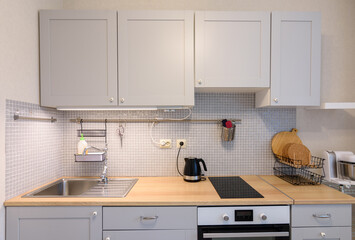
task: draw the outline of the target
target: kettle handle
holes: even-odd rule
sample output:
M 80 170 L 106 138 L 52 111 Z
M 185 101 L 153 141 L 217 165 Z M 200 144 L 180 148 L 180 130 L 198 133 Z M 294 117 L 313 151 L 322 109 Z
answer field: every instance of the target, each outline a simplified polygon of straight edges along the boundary
M 203 164 L 203 167 L 206 172 L 207 170 L 207 168 L 205 163 L 203 159 L 199 159 L 197 160 Z

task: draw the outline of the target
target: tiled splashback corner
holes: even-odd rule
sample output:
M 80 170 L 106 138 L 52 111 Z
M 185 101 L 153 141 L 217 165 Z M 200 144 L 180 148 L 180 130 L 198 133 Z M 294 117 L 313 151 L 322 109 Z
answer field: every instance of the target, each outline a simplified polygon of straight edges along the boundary
M 254 94 L 250 93 L 236 94 L 222 94 L 200 93 L 196 95 L 191 119 L 212 119 L 233 118 L 243 120 L 236 127 L 235 139 L 231 142 L 221 142 L 221 127 L 214 123 L 188 123 L 184 122 L 166 123 L 159 123 L 153 128 L 152 135 L 155 140 L 164 139 L 172 139 L 173 149 L 161 149 L 152 142 L 150 135 L 150 123 L 121 123 L 126 126 L 122 146 L 117 131 L 119 123 L 108 123 L 108 176 L 178 176 L 176 169 L 176 158 L 178 150 L 176 144 L 176 139 L 187 139 L 187 149 L 182 149 L 179 158 L 179 165 L 182 172 L 184 164 L 183 157 L 198 157 L 204 159 L 208 170 L 205 175 L 271 174 L 274 160 L 271 150 L 271 139 L 276 132 L 288 130 L 296 126 L 296 110 L 290 108 L 274 109 L 270 108 L 258 109 L 254 107 Z M 180 111 L 173 113 L 165 113 L 161 111 L 107 111 L 65 112 L 64 117 L 64 173 L 69 176 L 99 176 L 103 168 L 103 163 L 74 163 L 74 155 L 78 140 L 75 130 L 80 129 L 80 124 L 70 123 L 69 119 L 81 118 L 86 119 L 96 119 L 153 118 L 157 117 L 180 118 L 187 114 L 188 110 Z M 88 145 L 103 147 L 105 139 L 87 138 Z M 90 129 L 104 129 L 104 123 L 84 123 L 82 127 Z
M 296 110 L 292 108 L 271 108 L 255 109 L 254 104 L 254 94 L 250 93 L 226 94 L 218 93 L 197 93 L 195 99 L 195 105 L 191 114 L 191 119 L 217 119 L 228 118 L 241 119 L 241 123 L 237 124 L 234 142 L 221 142 L 221 127 L 214 123 L 189 123 L 185 122 L 159 123 L 152 129 L 152 135 L 155 140 L 164 139 L 172 139 L 173 149 L 161 149 L 152 142 L 150 134 L 151 123 L 121 123 L 126 127 L 121 147 L 120 137 L 117 133 L 118 123 L 108 123 L 108 176 L 178 176 L 176 169 L 176 158 L 178 150 L 176 144 L 176 139 L 187 139 L 187 148 L 180 151 L 179 164 L 180 170 L 183 171 L 184 157 L 198 157 L 204 159 L 208 170 L 205 175 L 273 174 L 272 170 L 274 159 L 271 149 L 271 139 L 276 132 L 288 130 L 296 126 Z M 165 118 L 181 118 L 187 114 L 188 110 L 178 110 L 174 113 L 165 113 L 161 111 L 73 111 L 63 112 L 41 108 L 37 105 L 29 104 L 8 100 L 6 115 L 6 195 L 7 199 L 60 176 L 99 176 L 103 168 L 103 163 L 78 163 L 74 161 L 74 157 L 79 139 L 76 134 L 81 125 L 68 121 L 79 117 L 85 119 L 120 119 L 131 118 L 144 119 L 160 117 Z M 55 116 L 59 121 L 53 124 L 49 123 L 26 121 L 13 121 L 13 115 L 16 110 L 28 114 L 39 116 Z M 104 138 L 94 138 L 86 137 L 88 144 L 97 147 L 104 147 Z M 83 129 L 104 129 L 104 123 L 83 123 Z
M 40 108 L 39 105 L 10 100 L 6 100 L 6 125 L 5 136 L 6 168 L 6 176 L 5 185 L 6 199 L 13 197 L 26 191 L 60 177 L 63 173 L 62 168 L 63 150 L 63 113 L 52 109 Z M 54 123 L 41 121 L 25 120 L 14 120 L 14 113 L 19 110 L 20 116 L 49 118 L 53 116 L 58 121 Z

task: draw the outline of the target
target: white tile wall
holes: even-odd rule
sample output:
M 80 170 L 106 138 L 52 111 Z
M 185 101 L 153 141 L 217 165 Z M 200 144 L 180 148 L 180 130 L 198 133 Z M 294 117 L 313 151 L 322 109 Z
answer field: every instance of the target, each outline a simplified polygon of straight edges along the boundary
M 155 140 L 164 139 L 173 139 L 173 149 L 161 149 L 152 143 L 150 135 L 150 123 L 122 123 L 126 126 L 122 147 L 117 133 L 118 123 L 108 123 L 108 176 L 178 176 L 176 169 L 176 157 L 178 150 L 175 146 L 177 139 L 187 139 L 187 148 L 181 150 L 179 164 L 182 172 L 184 162 L 183 157 L 196 157 L 203 158 L 207 165 L 207 175 L 273 174 L 272 169 L 274 160 L 271 150 L 271 140 L 273 135 L 280 131 L 287 131 L 296 126 L 296 110 L 292 108 L 276 108 L 254 109 L 254 93 L 225 94 L 197 93 L 191 119 L 212 119 L 235 118 L 243 120 L 236 127 L 235 139 L 231 142 L 221 142 L 221 127 L 213 123 L 189 123 L 185 122 L 171 123 L 159 123 L 153 129 L 153 136 Z M 63 112 L 41 108 L 36 105 L 7 100 L 6 115 L 6 199 L 60 176 L 99 176 L 103 167 L 103 163 L 78 163 L 74 161 L 74 157 L 79 139 L 75 130 L 80 129 L 80 124 L 72 123 L 68 120 L 77 118 L 114 119 L 134 118 L 145 119 L 158 117 L 175 118 L 180 118 L 186 115 L 187 110 L 179 110 L 174 113 L 165 113 L 161 111 L 73 111 Z M 18 109 L 25 115 L 46 116 L 54 116 L 60 120 L 56 123 L 47 123 L 31 121 L 13 121 L 13 112 Z M 104 147 L 104 139 L 86 137 L 88 144 L 98 147 Z M 83 128 L 88 129 L 104 129 L 104 123 L 84 123 Z
M 272 169 L 274 159 L 271 150 L 271 139 L 276 132 L 288 130 L 296 126 L 296 109 L 285 108 L 277 109 L 254 109 L 254 94 L 221 94 L 201 93 L 196 95 L 196 103 L 192 113 L 192 119 L 212 119 L 237 118 L 242 120 L 241 124 L 237 124 L 234 142 L 221 142 L 221 128 L 217 124 L 205 123 L 159 123 L 153 130 L 154 140 L 165 139 L 173 139 L 173 149 L 161 149 L 152 143 L 149 132 L 150 127 L 149 123 L 127 123 L 122 148 L 120 143 L 120 139 L 116 131 L 118 124 L 108 123 L 108 176 L 178 176 L 176 169 L 176 160 L 177 150 L 175 146 L 177 139 L 187 139 L 187 148 L 181 150 L 179 164 L 182 171 L 184 163 L 183 157 L 196 157 L 203 158 L 207 165 L 206 175 L 273 174 Z M 77 143 L 76 130 L 80 128 L 80 124 L 70 123 L 69 119 L 81 118 L 108 119 L 171 117 L 182 117 L 188 112 L 184 110 L 173 114 L 153 111 L 137 112 L 130 111 L 70 112 L 65 112 L 64 134 L 64 174 L 71 176 L 99 176 L 103 167 L 103 163 L 74 163 L 74 155 Z M 89 145 L 103 147 L 104 139 L 86 138 Z M 104 128 L 104 124 L 90 123 L 84 124 L 84 128 Z
M 10 100 L 6 100 L 6 118 L 5 143 L 6 165 L 6 177 L 5 181 L 6 187 L 6 200 L 42 184 L 59 177 L 63 174 L 62 168 L 63 150 L 63 113 L 52 109 L 40 108 L 38 105 Z M 56 123 L 28 120 L 14 120 L 13 115 L 18 110 L 22 116 L 41 117 L 51 117 L 58 118 Z

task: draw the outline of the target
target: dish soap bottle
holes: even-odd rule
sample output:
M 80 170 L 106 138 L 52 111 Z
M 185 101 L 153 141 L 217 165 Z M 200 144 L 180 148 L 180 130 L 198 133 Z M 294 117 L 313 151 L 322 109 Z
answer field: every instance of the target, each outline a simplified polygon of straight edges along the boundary
M 83 154 L 85 149 L 85 147 L 86 149 L 88 145 L 83 136 L 83 134 L 81 134 L 81 137 L 79 142 L 78 143 L 78 147 L 77 145 L 78 150 L 77 154 Z

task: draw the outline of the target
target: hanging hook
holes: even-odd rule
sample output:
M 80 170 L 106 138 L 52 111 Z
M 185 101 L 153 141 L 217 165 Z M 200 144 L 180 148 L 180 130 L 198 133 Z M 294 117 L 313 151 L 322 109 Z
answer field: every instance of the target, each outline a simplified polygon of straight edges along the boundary
M 107 147 L 107 119 L 105 119 L 105 144 Z
M 81 127 L 80 134 L 83 134 L 83 119 L 80 119 L 80 123 Z

